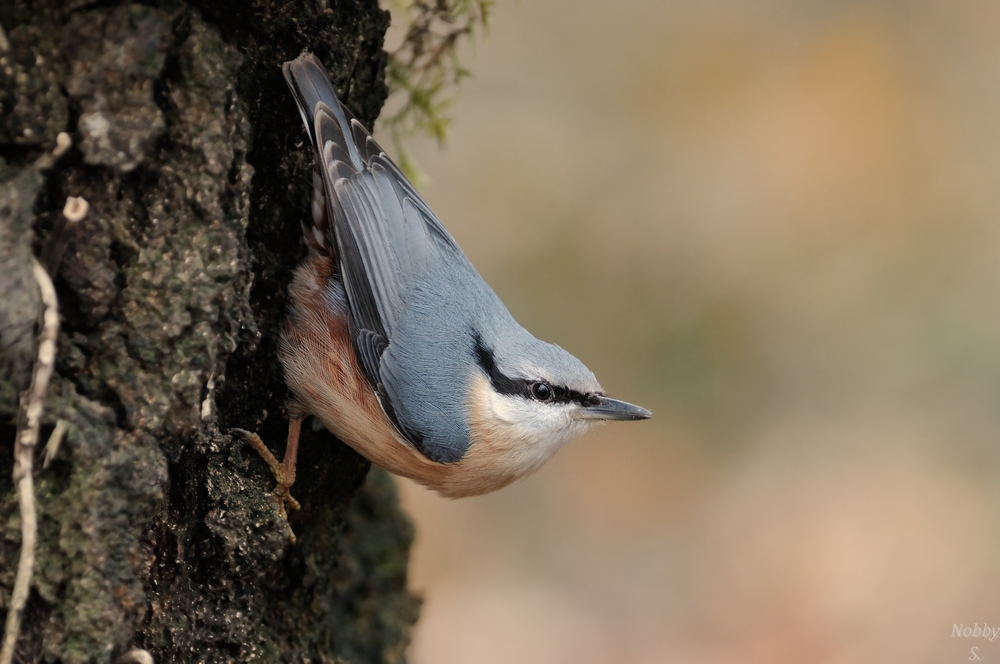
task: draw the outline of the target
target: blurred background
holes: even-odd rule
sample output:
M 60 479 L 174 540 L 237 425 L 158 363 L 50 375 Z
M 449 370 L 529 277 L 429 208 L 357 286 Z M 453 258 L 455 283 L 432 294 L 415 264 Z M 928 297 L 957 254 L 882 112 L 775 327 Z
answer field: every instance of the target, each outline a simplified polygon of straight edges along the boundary
M 427 600 L 409 654 L 412 664 L 733 662 L 952 662 L 1000 660 L 1000 640 L 952 638 L 953 624 L 1000 626 L 1000 41 L 1000 3 L 972 0 L 899 2 L 683 0 L 497 0 L 490 35 L 463 52 L 473 76 L 460 89 L 445 150 L 429 139 L 408 142 L 427 177 L 426 198 L 519 321 L 538 336 L 571 350 L 592 368 L 610 394 L 654 410 L 652 422 L 609 424 L 566 447 L 536 475 L 487 497 L 450 501 L 401 480 L 402 501 L 418 526 L 410 583 Z

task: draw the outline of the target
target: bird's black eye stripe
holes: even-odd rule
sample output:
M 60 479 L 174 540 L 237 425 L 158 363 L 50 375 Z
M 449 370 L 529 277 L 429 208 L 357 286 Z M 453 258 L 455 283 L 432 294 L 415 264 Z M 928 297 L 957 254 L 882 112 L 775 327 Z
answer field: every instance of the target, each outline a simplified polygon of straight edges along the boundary
M 498 393 L 513 396 L 520 396 L 548 403 L 567 403 L 574 402 L 584 407 L 597 405 L 599 401 L 595 395 L 583 393 L 546 382 L 542 380 L 530 381 L 505 375 L 497 368 L 492 350 L 487 347 L 479 334 L 473 331 L 474 350 L 477 362 L 489 378 L 494 388 Z M 534 391 L 543 384 L 550 392 L 548 398 L 543 398 Z
M 552 392 L 552 397 L 546 401 L 554 403 L 575 403 L 583 407 L 595 406 L 600 402 L 596 394 L 586 394 L 560 386 L 555 386 L 545 382 Z
M 473 333 L 473 339 L 477 362 L 489 378 L 495 390 L 501 394 L 509 395 L 530 396 L 528 382 L 522 379 L 512 378 L 505 375 L 496 367 L 492 350 L 487 347 L 478 333 Z

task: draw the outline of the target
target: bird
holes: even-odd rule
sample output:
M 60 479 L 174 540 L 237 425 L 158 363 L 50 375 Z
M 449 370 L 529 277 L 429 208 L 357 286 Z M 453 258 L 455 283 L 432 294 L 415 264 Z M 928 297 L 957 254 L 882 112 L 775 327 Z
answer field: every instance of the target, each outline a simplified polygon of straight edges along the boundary
M 238 429 L 268 462 L 277 480 L 276 498 L 298 507 L 291 495 L 302 418 L 311 414 L 334 435 L 377 466 L 420 483 L 447 497 L 465 497 L 493 492 L 535 471 L 566 443 L 602 420 L 642 420 L 652 417 L 650 410 L 606 396 L 593 373 L 567 350 L 539 340 L 518 324 L 413 186 L 366 129 L 339 100 L 324 65 L 307 51 L 282 67 L 316 156 L 311 218 L 301 224 L 308 255 L 295 271 L 289 289 L 290 310 L 280 340 L 279 357 L 291 395 L 288 444 L 280 463 L 256 435 Z

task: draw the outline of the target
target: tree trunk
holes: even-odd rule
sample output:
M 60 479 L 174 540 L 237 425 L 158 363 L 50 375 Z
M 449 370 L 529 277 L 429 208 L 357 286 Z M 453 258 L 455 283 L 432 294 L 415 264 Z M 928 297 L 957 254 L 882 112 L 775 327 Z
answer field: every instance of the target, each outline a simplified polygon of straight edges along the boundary
M 275 352 L 291 272 L 302 256 L 300 221 L 309 214 L 313 157 L 279 65 L 308 48 L 326 63 L 344 102 L 370 126 L 386 97 L 382 41 L 389 17 L 371 0 L 153 2 L 149 4 L 40 0 L 0 0 L 0 392 L 0 620 L 7 609 L 21 548 L 21 520 L 11 478 L 18 395 L 30 381 L 39 304 L 30 262 L 63 233 L 70 243 L 54 276 L 62 323 L 43 419 L 42 445 L 59 420 L 68 432 L 47 468 L 35 454 L 39 529 L 35 568 L 15 662 L 112 662 L 132 646 L 145 649 L 161 662 L 401 662 L 418 605 L 405 586 L 411 526 L 399 510 L 393 483 L 366 462 L 324 430 L 304 425 L 295 494 L 303 508 L 289 517 L 298 540 L 294 545 L 270 495 L 275 481 L 258 455 L 228 432 L 233 426 L 256 431 L 280 454 L 287 428 L 285 386 Z M 73 231 L 59 231 L 66 196 L 81 196 L 91 204 L 87 218 Z M 59 131 L 71 135 L 74 147 L 54 158 Z

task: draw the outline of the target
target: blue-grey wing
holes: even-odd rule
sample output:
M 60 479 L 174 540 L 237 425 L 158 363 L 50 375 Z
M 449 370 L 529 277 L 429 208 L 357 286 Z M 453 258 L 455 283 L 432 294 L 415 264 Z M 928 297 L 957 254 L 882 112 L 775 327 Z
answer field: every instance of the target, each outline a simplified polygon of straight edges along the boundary
M 282 67 L 317 152 L 340 269 L 350 307 L 352 339 L 360 364 L 385 409 L 401 432 L 419 446 L 422 435 L 397 421 L 382 380 L 381 361 L 406 303 L 408 291 L 440 257 L 440 252 L 453 252 L 465 260 L 458 246 L 396 166 L 372 138 L 367 130 L 340 104 L 324 67 L 313 55 L 306 53 Z

